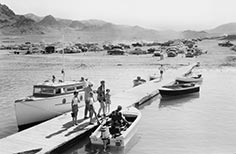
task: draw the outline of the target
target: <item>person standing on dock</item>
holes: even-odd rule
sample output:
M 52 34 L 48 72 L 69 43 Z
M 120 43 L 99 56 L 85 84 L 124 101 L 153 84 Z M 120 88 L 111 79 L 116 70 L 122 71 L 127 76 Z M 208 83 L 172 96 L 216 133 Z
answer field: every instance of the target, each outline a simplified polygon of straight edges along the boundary
M 102 109 L 104 117 L 105 115 L 105 82 L 103 79 L 100 83 L 102 84 L 98 87 L 97 92 L 97 100 L 99 101 L 100 105 L 100 107 L 98 111 L 98 117 L 100 117 L 100 113 Z
M 90 92 L 94 91 L 93 90 L 92 88 L 93 84 L 91 83 L 89 83 L 88 86 L 87 85 L 84 89 L 84 93 L 85 107 L 84 115 L 84 119 L 85 119 L 89 118 L 87 116 L 87 114 L 89 110 L 89 105 L 90 107 L 89 103 L 90 99 L 89 101 L 90 97 L 88 96 L 90 96 Z
M 160 81 L 163 77 L 164 69 L 164 66 L 161 64 L 160 68 L 159 66 L 160 76 Z
M 72 114 L 72 119 L 73 125 L 77 125 L 77 121 L 78 109 L 78 105 L 80 102 L 79 98 L 78 97 L 78 91 L 74 91 L 74 96 L 71 103 L 72 111 L 71 116 Z
M 110 108 L 111 100 L 110 96 L 111 97 L 110 93 L 110 89 L 106 89 L 105 100 L 105 105 L 106 113 L 110 114 L 108 113 L 110 113 Z
M 93 105 L 95 101 L 93 94 L 93 91 L 90 91 L 88 99 L 89 110 L 90 124 L 93 124 L 92 119 L 94 113 L 96 119 L 99 125 L 101 123 L 99 121 L 96 113 Z
M 53 74 L 52 76 L 52 82 L 54 83 L 56 80 L 56 78 Z

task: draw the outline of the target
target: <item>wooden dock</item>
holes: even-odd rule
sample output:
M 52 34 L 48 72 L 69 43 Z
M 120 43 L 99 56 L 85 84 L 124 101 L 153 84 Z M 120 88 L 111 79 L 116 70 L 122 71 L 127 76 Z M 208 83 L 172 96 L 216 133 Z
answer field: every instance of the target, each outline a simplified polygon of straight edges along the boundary
M 64 146 L 69 142 L 79 137 L 90 130 L 96 127 L 96 123 L 93 125 L 89 125 L 89 119 L 84 120 L 84 108 L 80 108 L 79 111 L 78 120 L 79 124 L 74 126 L 72 124 L 71 112 L 66 113 L 57 117 L 35 126 L 20 132 L 14 134 L 4 138 L 0 140 L 1 153 L 6 154 L 20 154 L 24 152 L 30 151 L 34 151 L 38 154 L 50 153 Z M 112 110 L 116 109 L 117 105 L 122 105 L 120 106 L 126 107 L 130 106 L 134 104 L 141 104 L 159 94 L 158 88 L 174 80 L 176 76 L 180 76 L 192 69 L 196 64 L 188 66 L 182 67 L 176 70 L 174 73 L 167 70 L 164 74 L 163 78 L 160 82 L 159 79 L 151 81 L 128 90 L 122 92 L 111 97 L 112 100 L 111 109 Z M 99 103 L 95 103 L 95 110 L 97 111 L 99 107 Z M 169 78 L 165 78 L 166 75 Z

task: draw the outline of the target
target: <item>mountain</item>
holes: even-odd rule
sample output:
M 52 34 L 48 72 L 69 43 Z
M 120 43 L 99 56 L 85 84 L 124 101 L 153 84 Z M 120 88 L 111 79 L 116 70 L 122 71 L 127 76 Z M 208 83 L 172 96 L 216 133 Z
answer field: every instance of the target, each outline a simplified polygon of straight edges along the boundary
M 224 34 L 236 34 L 236 23 L 226 23 L 228 24 L 224 24 L 216 27 L 216 28 L 209 30 L 208 31 L 209 33 Z
M 36 36 L 50 39 L 55 38 L 55 39 L 62 38 L 67 39 L 69 41 L 120 41 L 139 41 L 143 40 L 150 41 L 162 41 L 171 39 L 186 38 L 190 39 L 195 38 L 210 36 L 214 33 L 220 34 L 225 33 L 236 33 L 236 23 L 232 23 L 219 26 L 211 30 L 203 31 L 195 31 L 189 30 L 181 32 L 171 31 L 159 31 L 151 29 L 147 29 L 139 26 L 133 26 L 119 25 L 100 20 L 93 19 L 89 20 L 76 20 L 64 19 L 56 18 L 50 15 L 44 17 L 40 17 L 31 13 L 23 15 L 17 15 L 10 9 L 5 5 L 0 4 L 0 34 L 5 35 L 32 35 Z
M 0 4 L 0 33 L 3 35 L 12 35 L 31 34 L 43 34 L 43 33 L 37 25 L 34 20 L 24 17 L 26 16 L 21 15 L 17 15 L 10 9 L 5 5 Z
M 61 24 L 51 15 L 47 15 L 49 16 L 45 16 L 42 20 L 38 22 L 39 25 L 44 26 L 50 26 L 48 27 L 53 26 L 58 26 Z
M 36 15 L 32 13 L 29 13 L 24 15 L 26 18 L 34 20 L 36 22 L 38 22 L 44 18 L 45 17 L 41 17 Z
M 40 35 L 40 37 L 49 36 L 54 36 L 58 38 L 58 36 L 66 35 L 64 39 L 80 39 L 80 41 L 100 41 L 127 40 L 131 40 L 135 41 L 142 40 L 158 40 L 160 36 L 158 31 L 147 29 L 137 26 L 132 26 L 116 25 L 105 21 L 93 19 L 89 20 L 81 20 L 83 21 L 63 19 L 56 18 L 50 15 L 44 17 L 40 17 L 31 13 L 23 15 L 17 15 L 10 9 L 5 5 L 0 4 L 0 33 L 4 35 Z
M 204 31 L 199 31 L 187 30 L 182 32 L 183 38 L 189 39 L 198 38 L 203 38 L 208 36 L 209 34 L 208 33 Z

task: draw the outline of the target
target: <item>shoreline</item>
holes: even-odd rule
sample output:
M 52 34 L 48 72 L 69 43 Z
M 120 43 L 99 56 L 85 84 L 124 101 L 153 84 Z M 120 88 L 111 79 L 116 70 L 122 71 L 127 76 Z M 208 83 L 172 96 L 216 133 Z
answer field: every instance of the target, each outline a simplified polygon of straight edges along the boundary
M 236 67 L 236 52 L 229 49 L 231 48 L 218 46 L 218 40 L 204 40 L 197 43 L 197 46 L 204 50 L 206 50 L 209 52 L 207 54 L 203 54 L 199 56 L 191 58 L 187 58 L 180 54 L 175 57 L 167 57 L 166 54 L 163 60 L 158 57 L 152 57 L 152 54 L 136 55 L 131 55 L 127 53 L 124 55 L 107 55 L 107 51 L 91 52 L 68 54 L 64 54 L 65 62 L 72 64 L 74 60 L 79 60 L 82 64 L 86 65 L 86 63 L 91 64 L 95 66 L 106 66 L 104 67 L 117 66 L 122 67 L 123 65 L 128 66 L 133 66 L 131 65 L 140 66 L 138 65 L 147 66 L 157 66 L 162 64 L 170 68 L 178 68 L 185 65 L 196 62 L 200 62 L 202 67 L 210 68 L 227 67 Z M 48 58 L 48 60 L 56 58 L 62 59 L 62 55 L 58 53 L 49 54 L 43 55 L 45 54 L 18 55 L 12 54 L 7 50 L 1 50 L 0 55 L 4 54 L 8 54 L 10 56 L 26 56 L 36 58 L 34 57 L 43 58 Z M 147 49 L 147 47 L 144 47 L 140 49 Z

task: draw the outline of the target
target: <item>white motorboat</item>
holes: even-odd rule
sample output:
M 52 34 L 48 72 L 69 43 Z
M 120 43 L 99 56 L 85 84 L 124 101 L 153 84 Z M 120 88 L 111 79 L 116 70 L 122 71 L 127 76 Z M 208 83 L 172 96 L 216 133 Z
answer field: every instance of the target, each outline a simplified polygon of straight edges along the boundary
M 111 146 L 122 147 L 126 146 L 128 142 L 129 142 L 136 132 L 138 127 L 138 124 L 141 118 L 141 112 L 137 109 L 134 107 L 129 107 L 131 108 L 127 108 L 127 110 L 123 110 L 122 113 L 126 120 L 132 124 L 128 125 L 127 125 L 123 127 L 122 128 L 119 136 L 114 136 L 112 132 L 110 124 L 111 124 L 111 119 L 107 120 L 109 121 L 104 122 L 91 134 L 90 139 L 92 144 L 94 144 L 103 145 L 103 141 L 101 137 L 101 134 L 105 125 L 106 129 L 107 128 L 109 135 L 109 142 L 108 146 Z
M 176 82 L 183 83 L 199 82 L 202 82 L 203 78 L 201 74 L 196 75 L 198 76 L 188 76 L 178 77 L 176 78 Z
M 33 95 L 31 96 L 26 97 L 15 101 L 15 107 L 17 123 L 20 130 L 24 129 L 54 117 L 62 114 L 71 110 L 71 101 L 73 97 L 73 93 L 76 89 L 79 93 L 78 97 L 82 100 L 78 107 L 80 107 L 84 105 L 84 99 L 83 101 L 85 82 L 83 81 L 57 81 L 53 82 L 48 80 L 44 82 L 33 86 Z

